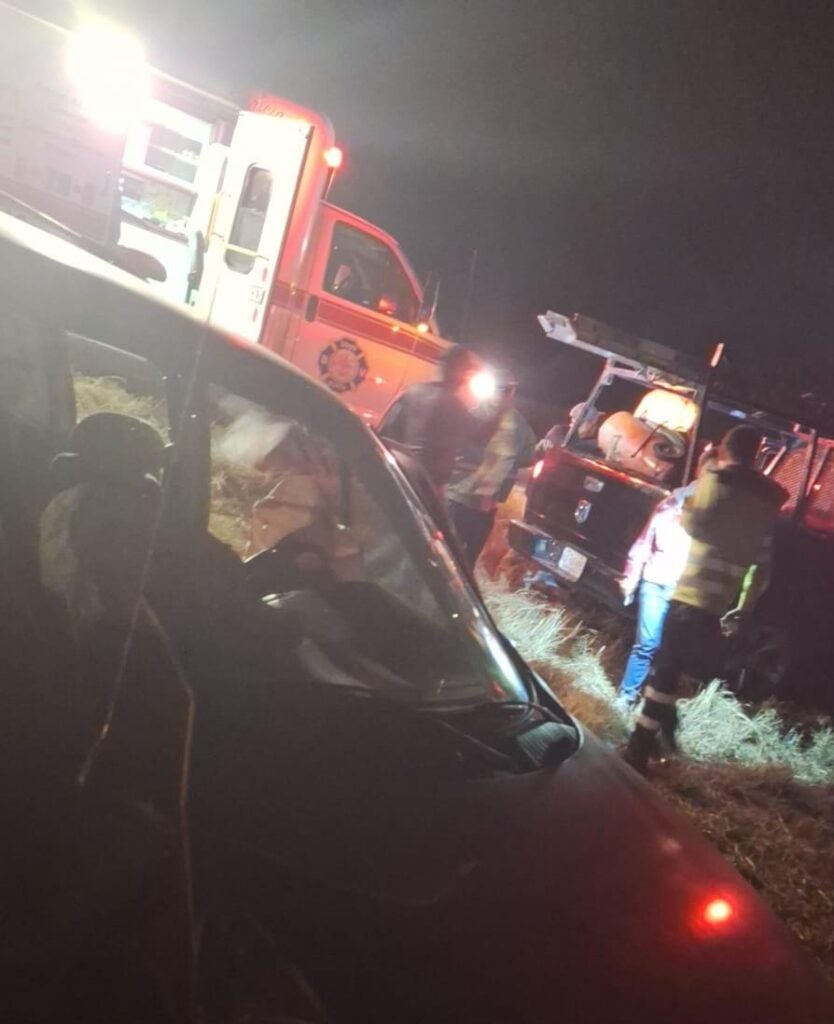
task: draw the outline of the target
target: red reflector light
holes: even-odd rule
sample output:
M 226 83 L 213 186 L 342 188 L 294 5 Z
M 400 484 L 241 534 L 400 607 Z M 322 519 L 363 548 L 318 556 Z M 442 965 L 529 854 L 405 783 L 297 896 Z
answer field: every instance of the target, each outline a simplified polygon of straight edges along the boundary
M 332 146 L 325 151 L 324 155 L 324 159 L 327 166 L 334 171 L 339 169 L 343 163 L 344 155 L 342 149 L 337 146 Z
M 703 913 L 704 919 L 707 923 L 715 925 L 725 923 L 731 919 L 734 913 L 732 905 L 726 900 L 721 898 L 710 901 L 705 907 Z
M 540 475 L 542 471 L 544 463 L 542 459 L 536 462 L 532 468 L 531 474 L 533 479 L 537 479 Z

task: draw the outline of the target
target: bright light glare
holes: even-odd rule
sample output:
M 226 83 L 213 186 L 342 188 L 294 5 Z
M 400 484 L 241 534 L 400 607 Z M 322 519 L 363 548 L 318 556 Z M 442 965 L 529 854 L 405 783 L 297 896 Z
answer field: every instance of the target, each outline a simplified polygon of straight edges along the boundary
M 324 158 L 327 167 L 333 170 L 337 170 L 342 167 L 344 156 L 342 149 L 337 146 L 332 146 L 325 151 Z
M 718 898 L 711 901 L 706 905 L 703 912 L 705 921 L 710 924 L 722 924 L 728 922 L 733 915 L 733 909 L 731 904 L 725 899 Z
M 538 460 L 532 468 L 531 474 L 533 479 L 538 479 L 542 471 L 544 463 L 543 460 Z
M 81 106 L 88 117 L 103 130 L 115 133 L 124 132 L 143 115 L 150 98 L 150 73 L 141 44 L 126 32 L 105 22 L 95 21 L 83 27 L 71 37 L 67 57 L 67 66 Z
M 496 383 L 494 374 L 488 370 L 483 370 L 474 374 L 470 379 L 469 384 L 469 388 L 473 396 L 480 401 L 484 401 L 493 398 L 496 392 Z

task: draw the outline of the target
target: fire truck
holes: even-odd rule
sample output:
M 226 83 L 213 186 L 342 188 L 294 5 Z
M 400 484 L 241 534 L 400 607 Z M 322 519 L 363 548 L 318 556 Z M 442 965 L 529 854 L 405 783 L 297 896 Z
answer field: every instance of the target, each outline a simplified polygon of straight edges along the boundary
M 97 21 L 71 33 L 0 2 L 0 198 L 10 212 L 50 223 L 99 254 L 145 278 L 166 299 L 190 304 L 204 320 L 238 338 L 270 348 L 328 387 L 369 423 L 373 424 L 403 387 L 428 377 L 447 343 L 439 337 L 435 315 L 436 288 L 424 288 L 398 243 L 380 228 L 328 202 L 328 192 L 343 159 L 331 124 L 325 116 L 269 94 L 253 93 L 244 109 L 148 66 L 137 42 Z
M 759 468 L 789 491 L 776 534 L 774 579 L 754 615 L 737 662 L 741 685 L 747 679 L 748 689 L 794 697 L 821 709 L 834 710 L 834 692 L 822 667 L 834 668 L 834 638 L 829 624 L 834 603 L 834 443 L 794 410 L 776 412 L 745 396 L 717 352 L 706 365 L 679 352 L 578 315 L 569 317 L 550 312 L 538 318 L 548 338 L 599 357 L 603 368 L 585 403 L 583 414 L 531 468 L 523 516 L 509 524 L 509 544 L 517 552 L 541 566 L 557 584 L 611 608 L 623 609 L 618 585 L 630 549 L 658 503 L 672 489 L 690 482 L 704 444 L 717 442 L 730 427 L 744 422 L 754 425 L 764 435 Z

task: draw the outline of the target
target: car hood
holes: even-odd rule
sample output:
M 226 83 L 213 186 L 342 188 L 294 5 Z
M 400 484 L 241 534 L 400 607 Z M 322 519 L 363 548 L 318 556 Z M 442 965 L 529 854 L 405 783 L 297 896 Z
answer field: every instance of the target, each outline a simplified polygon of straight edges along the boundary
M 248 799 L 238 832 L 261 814 L 264 827 L 252 844 L 271 852 L 263 876 L 248 870 L 260 908 L 271 903 L 277 921 L 291 929 L 297 954 L 336 1018 L 350 1023 L 476 1021 L 480 1024 L 591 1024 L 597 1022 L 660 1024 L 822 1024 L 834 1020 L 834 1005 L 818 970 L 759 897 L 705 839 L 658 797 L 654 789 L 587 733 L 579 750 L 555 769 L 465 779 L 427 768 L 428 753 L 410 741 L 425 735 L 394 714 L 362 730 L 359 716 L 373 710 L 359 703 L 342 706 L 329 727 L 317 712 L 316 732 L 303 741 L 269 746 L 286 758 L 287 770 L 272 774 L 263 800 Z M 230 775 L 220 767 L 211 797 L 215 800 Z
M 588 735 L 581 750 L 555 772 L 509 778 L 482 785 L 477 803 L 482 827 L 470 872 L 444 908 L 443 940 L 455 974 L 468 991 L 478 991 L 480 1020 L 600 1022 L 748 1022 L 761 1024 L 834 1020 L 834 1005 L 817 970 L 765 904 L 708 842 L 665 804 L 648 784 Z

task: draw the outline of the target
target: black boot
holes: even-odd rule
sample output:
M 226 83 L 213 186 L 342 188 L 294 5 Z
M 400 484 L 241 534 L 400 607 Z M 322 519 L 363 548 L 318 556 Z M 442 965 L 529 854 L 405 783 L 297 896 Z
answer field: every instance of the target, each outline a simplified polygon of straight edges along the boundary
M 672 705 L 663 707 L 663 714 L 659 716 L 660 726 L 660 739 L 665 752 L 671 755 L 676 755 L 678 751 L 678 746 L 676 736 L 678 721 L 678 715 L 676 706 Z
M 655 731 L 646 728 L 638 724 L 634 729 L 622 754 L 623 760 L 641 774 L 646 774 L 648 767 L 649 760 L 657 754 L 657 741 Z

